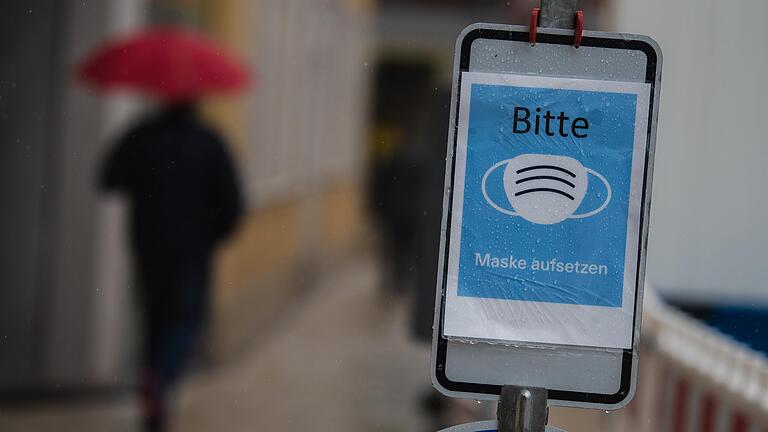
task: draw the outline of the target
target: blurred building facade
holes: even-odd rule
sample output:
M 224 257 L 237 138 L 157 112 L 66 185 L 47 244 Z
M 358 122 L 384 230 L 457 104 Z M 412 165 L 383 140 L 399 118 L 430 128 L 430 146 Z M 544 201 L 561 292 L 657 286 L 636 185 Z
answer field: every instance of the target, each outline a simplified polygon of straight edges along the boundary
M 2 233 L 0 281 L 0 394 L 121 386 L 131 382 L 135 346 L 132 278 L 124 234 L 125 208 L 118 198 L 105 201 L 96 193 L 95 172 L 109 141 L 146 108 L 146 103 L 130 96 L 102 97 L 76 84 L 73 69 L 77 61 L 107 39 L 153 23 L 189 25 L 211 35 L 247 61 L 254 68 L 254 86 L 245 96 L 207 101 L 203 112 L 229 140 L 246 190 L 248 211 L 237 236 L 223 248 L 217 267 L 210 352 L 219 360 L 235 354 L 244 343 L 254 341 L 266 322 L 276 319 L 316 271 L 356 249 L 364 229 L 359 202 L 366 109 L 367 50 L 372 3 L 365 0 L 110 0 L 102 2 L 33 1 L 12 7 L 2 16 L 3 63 L 0 69 L 2 90 L 1 165 L 3 210 L 0 222 Z
M 130 2 L 103 2 L 84 9 L 81 2 L 56 2 L 34 1 L 8 8 L 3 17 L 3 88 L 2 163 L 4 212 L 0 229 L 3 233 L 0 299 L 0 327 L 4 336 L 0 348 L 0 389 L 5 392 L 34 391 L 59 385 L 87 384 L 90 373 L 105 381 L 119 370 L 118 357 L 129 336 L 123 333 L 125 314 L 114 305 L 122 302 L 123 290 L 117 286 L 126 280 L 122 249 L 110 246 L 115 242 L 103 236 L 103 216 L 116 210 L 99 207 L 94 185 L 94 172 L 105 138 L 133 108 L 121 101 L 102 101 L 75 87 L 72 65 L 96 43 L 109 34 L 132 28 L 141 22 L 142 7 Z M 102 350 L 111 356 L 107 359 L 99 354 Z
M 768 304 L 762 266 L 755 264 L 763 254 L 768 232 L 763 227 L 768 208 L 760 197 L 765 196 L 765 182 L 762 168 L 768 161 L 768 149 L 760 118 L 764 114 L 768 88 L 762 79 L 768 72 L 768 52 L 762 46 L 768 35 L 768 29 L 760 20 L 768 14 L 768 4 L 755 0 L 738 1 L 730 8 L 711 0 L 674 2 L 653 1 L 641 3 L 621 0 L 616 2 L 614 27 L 625 31 L 649 34 L 659 42 L 664 51 L 664 71 L 657 150 L 648 270 L 651 281 L 670 296 L 693 298 L 704 301 Z M 736 24 L 739 32 L 714 31 L 730 23 Z

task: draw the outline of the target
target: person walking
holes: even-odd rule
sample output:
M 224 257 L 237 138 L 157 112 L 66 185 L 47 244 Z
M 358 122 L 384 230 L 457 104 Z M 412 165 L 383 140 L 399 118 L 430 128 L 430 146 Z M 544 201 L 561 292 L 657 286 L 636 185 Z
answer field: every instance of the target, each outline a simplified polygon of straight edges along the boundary
M 242 211 L 241 193 L 236 173 L 222 137 L 205 124 L 198 112 L 199 99 L 207 93 L 241 89 L 247 84 L 248 74 L 244 67 L 223 54 L 223 50 L 197 33 L 181 28 L 155 28 L 109 43 L 81 64 L 80 77 L 90 84 L 102 89 L 129 88 L 155 96 L 162 107 L 129 129 L 107 155 L 100 176 L 100 187 L 106 191 L 122 193 L 129 201 L 131 209 L 130 235 L 136 273 L 142 326 L 143 346 L 139 391 L 146 432 L 166 430 L 170 396 L 205 329 L 209 303 L 209 285 L 211 262 L 214 250 L 234 229 Z
M 168 106 L 158 114 L 143 121 L 129 131 L 107 157 L 101 176 L 101 185 L 104 190 L 123 192 L 129 200 L 131 207 L 131 240 L 138 280 L 138 294 L 143 324 L 142 376 L 140 380 L 140 392 L 147 431 L 162 431 L 166 419 L 168 392 L 179 378 L 205 327 L 209 298 L 210 263 L 213 250 L 232 230 L 241 212 L 240 192 L 234 169 L 221 138 L 201 122 L 192 102 Z

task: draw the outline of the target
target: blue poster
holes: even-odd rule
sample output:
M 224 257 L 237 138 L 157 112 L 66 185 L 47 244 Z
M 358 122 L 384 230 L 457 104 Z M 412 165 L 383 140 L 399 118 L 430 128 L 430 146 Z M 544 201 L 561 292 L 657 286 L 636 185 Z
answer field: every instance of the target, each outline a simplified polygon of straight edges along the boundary
M 583 325 L 575 309 L 562 309 L 570 305 L 620 311 L 632 305 L 636 263 L 647 127 L 648 84 L 628 83 L 476 73 L 463 74 L 456 153 L 448 277 L 449 305 L 462 310 L 456 313 L 488 315 L 488 308 L 523 308 L 515 319 L 526 316 L 525 302 L 536 305 L 536 313 L 551 311 L 551 318 L 566 323 L 569 317 Z M 487 315 L 484 334 L 481 326 L 470 332 L 493 338 L 499 334 L 500 320 L 489 324 Z M 479 304 L 479 308 L 467 308 L 472 299 L 497 300 L 501 302 Z M 620 313 L 603 317 L 623 321 Z M 458 321 L 465 324 L 472 319 L 463 317 Z M 450 302 L 451 295 L 464 301 Z M 548 309 L 541 305 L 562 305 Z

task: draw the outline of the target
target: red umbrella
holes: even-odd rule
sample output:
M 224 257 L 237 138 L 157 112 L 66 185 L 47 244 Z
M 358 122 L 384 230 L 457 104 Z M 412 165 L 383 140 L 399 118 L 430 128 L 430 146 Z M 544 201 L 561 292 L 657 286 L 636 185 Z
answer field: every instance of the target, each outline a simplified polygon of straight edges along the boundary
M 248 83 L 249 74 L 245 66 L 227 54 L 213 42 L 194 32 L 179 28 L 157 28 L 147 30 L 135 35 L 110 42 L 85 59 L 78 68 L 80 77 L 95 86 L 102 89 L 129 88 L 155 95 L 170 101 L 190 99 L 213 92 L 226 92 L 244 88 Z

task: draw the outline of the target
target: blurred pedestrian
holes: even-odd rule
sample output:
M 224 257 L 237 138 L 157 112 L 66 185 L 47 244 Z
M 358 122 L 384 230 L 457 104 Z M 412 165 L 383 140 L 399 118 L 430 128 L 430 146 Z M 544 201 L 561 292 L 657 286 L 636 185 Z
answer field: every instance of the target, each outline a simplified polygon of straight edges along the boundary
M 410 294 L 415 283 L 416 233 L 418 198 L 422 176 L 412 161 L 410 146 L 398 145 L 389 157 L 378 161 L 373 170 L 371 182 L 372 212 L 380 232 L 381 259 L 384 295 Z
M 241 212 L 241 198 L 236 175 L 222 139 L 200 121 L 193 102 L 173 104 L 129 130 L 107 157 L 101 177 L 103 189 L 123 192 L 131 202 L 131 238 L 138 278 L 139 297 L 143 322 L 143 353 L 140 389 L 147 431 L 162 430 L 166 417 L 168 392 L 181 374 L 205 327 L 209 298 L 210 262 L 213 248 L 231 232 Z
M 420 198 L 424 176 L 420 166 L 421 150 L 427 140 L 425 127 L 432 90 L 433 68 L 427 63 L 415 63 L 396 61 L 386 61 L 376 67 L 376 87 L 373 114 L 373 133 L 370 148 L 368 188 L 369 208 L 379 239 L 383 294 L 387 297 L 404 294 L 410 296 L 417 284 L 418 234 L 418 225 L 420 217 Z
M 414 223 L 415 240 L 417 251 L 417 283 L 414 292 L 410 320 L 412 336 L 416 341 L 427 344 L 431 343 L 434 317 L 441 228 L 446 162 L 446 143 L 448 136 L 447 120 L 450 113 L 450 88 L 442 87 L 433 93 L 428 106 L 430 115 L 425 122 L 425 129 L 429 130 L 428 138 L 415 154 L 414 159 L 418 161 L 417 165 L 423 177 L 418 189 L 413 191 L 417 202 L 417 217 Z
M 234 168 L 221 137 L 205 125 L 198 114 L 197 102 L 203 94 L 241 89 L 248 83 L 248 73 L 242 65 L 224 54 L 220 47 L 195 32 L 180 28 L 157 28 L 108 43 L 80 65 L 80 76 L 90 84 L 102 89 L 129 88 L 160 98 L 163 108 L 129 130 L 107 156 L 100 179 L 101 186 L 106 190 L 122 192 L 131 202 L 131 240 L 136 268 L 143 326 L 143 354 L 140 391 L 146 431 L 160 431 L 165 429 L 170 391 L 181 375 L 205 327 L 209 301 L 209 284 L 211 260 L 215 247 L 231 233 L 240 215 L 242 207 L 240 190 Z

